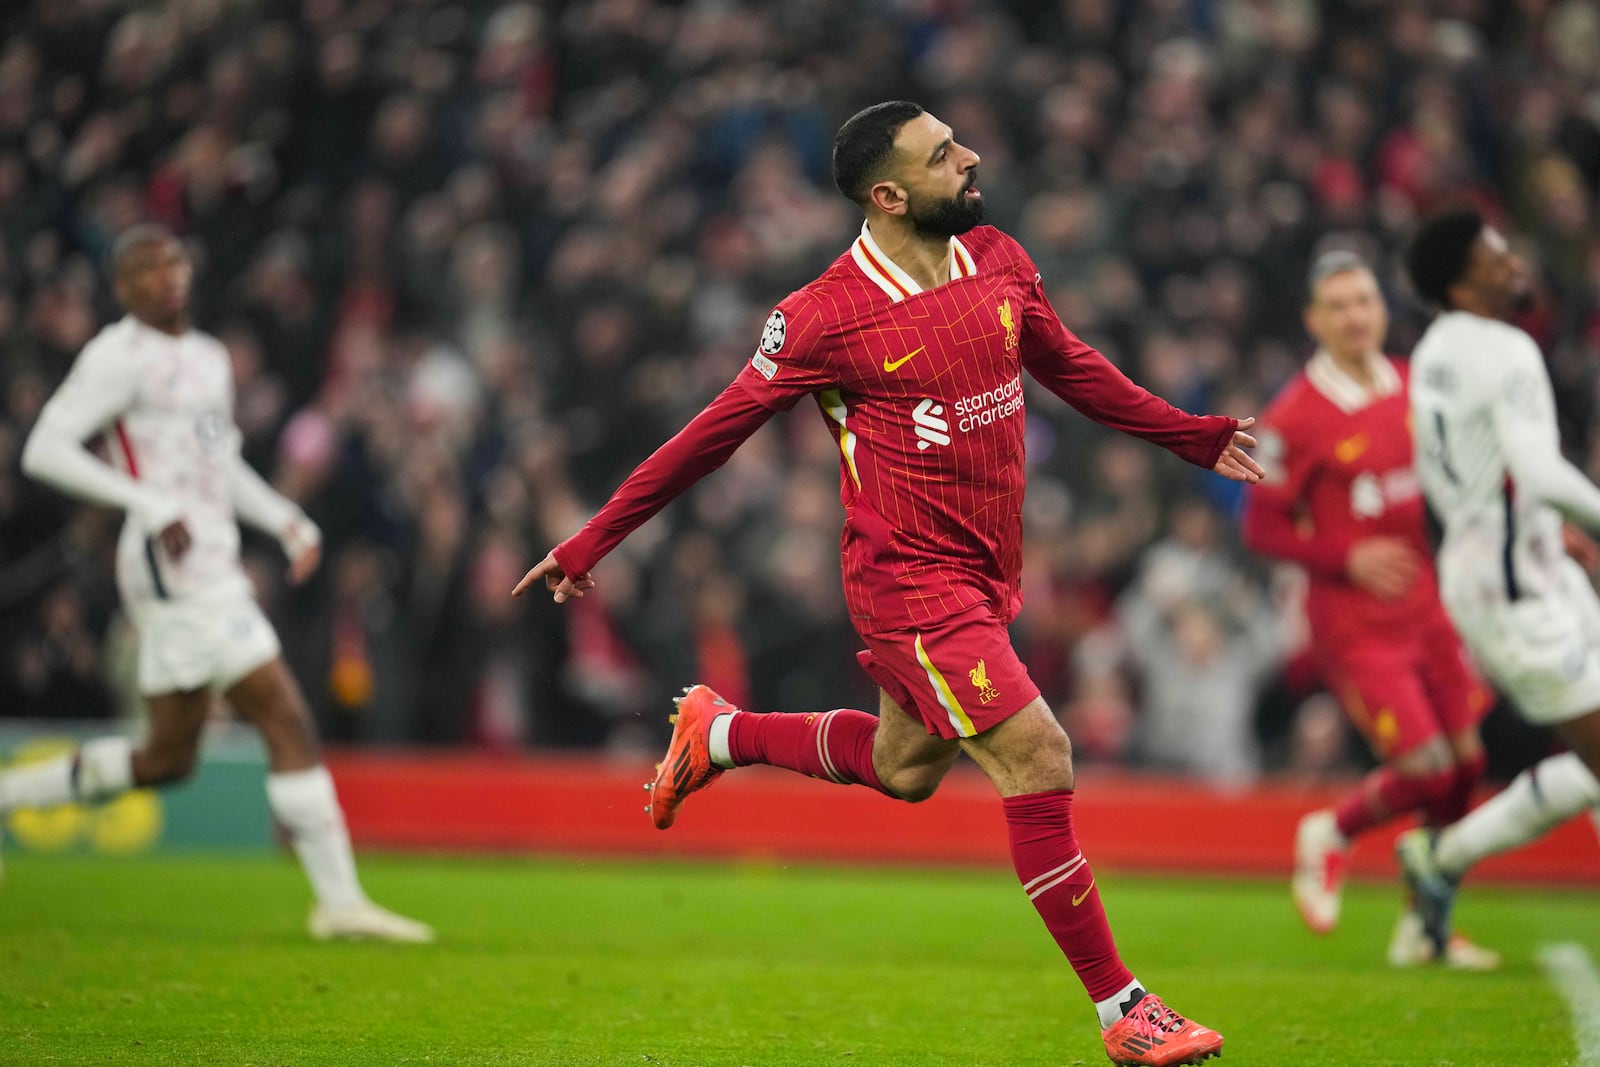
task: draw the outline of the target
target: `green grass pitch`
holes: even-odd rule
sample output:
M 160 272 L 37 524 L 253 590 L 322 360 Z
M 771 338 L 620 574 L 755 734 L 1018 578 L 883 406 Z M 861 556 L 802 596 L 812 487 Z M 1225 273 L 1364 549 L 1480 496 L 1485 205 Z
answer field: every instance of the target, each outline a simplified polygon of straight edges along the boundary
M 1090 1006 L 1009 873 L 369 857 L 364 878 L 375 899 L 437 924 L 439 946 L 314 945 L 302 934 L 307 893 L 297 869 L 285 859 L 193 857 L 136 860 L 12 857 L 0 893 L 0 1064 L 305 1064 L 706 1065 L 1043 1065 L 1106 1064 Z M 1111 873 L 1100 880 L 1123 953 L 1139 976 L 1177 1008 L 1226 1033 L 1225 1063 L 1479 1065 L 1575 1063 L 1572 1020 L 1533 959 L 1542 942 L 1577 941 L 1600 960 L 1600 908 L 1593 894 L 1476 889 L 1463 897 L 1460 920 L 1477 938 L 1507 953 L 1498 975 L 1389 970 L 1381 963 L 1397 895 L 1387 886 L 1355 886 L 1340 930 L 1323 941 L 1302 931 L 1280 883 L 1157 879 Z

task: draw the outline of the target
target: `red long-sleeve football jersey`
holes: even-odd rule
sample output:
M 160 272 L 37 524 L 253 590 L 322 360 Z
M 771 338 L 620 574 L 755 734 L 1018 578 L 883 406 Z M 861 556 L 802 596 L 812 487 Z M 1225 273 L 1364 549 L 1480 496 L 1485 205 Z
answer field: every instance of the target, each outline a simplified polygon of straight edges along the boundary
M 1319 352 L 1270 404 L 1261 421 L 1261 458 L 1269 473 L 1266 480 L 1248 489 L 1243 520 L 1244 541 L 1256 552 L 1302 564 L 1309 574 L 1307 613 L 1315 639 L 1329 649 L 1370 638 L 1392 639 L 1442 610 L 1425 529 L 1425 511 L 1415 470 L 1407 401 L 1407 365 L 1384 356 L 1374 366 L 1375 387 L 1369 391 L 1341 371 L 1328 354 Z M 1353 545 L 1364 538 L 1381 535 L 1404 540 L 1424 561 L 1418 579 L 1401 601 L 1383 601 L 1350 582 L 1345 563 Z
M 635 471 L 595 518 L 554 552 L 566 574 L 580 575 L 680 491 L 720 464 L 773 413 L 812 396 L 840 450 L 841 495 L 846 515 L 841 545 L 844 591 L 853 623 L 863 633 L 928 624 L 984 602 L 1006 623 L 1021 609 L 1021 516 L 1025 471 L 1023 370 L 1080 411 L 1109 427 L 1152 441 L 1203 467 L 1214 467 L 1238 425 L 1233 418 L 1188 415 L 1131 382 L 1099 353 L 1063 327 L 1047 300 L 1038 271 L 1020 244 L 991 226 L 951 239 L 950 282 L 926 291 L 887 257 L 864 225 L 860 237 L 817 280 L 783 300 L 768 318 L 758 349 L 736 380 L 681 432 Z

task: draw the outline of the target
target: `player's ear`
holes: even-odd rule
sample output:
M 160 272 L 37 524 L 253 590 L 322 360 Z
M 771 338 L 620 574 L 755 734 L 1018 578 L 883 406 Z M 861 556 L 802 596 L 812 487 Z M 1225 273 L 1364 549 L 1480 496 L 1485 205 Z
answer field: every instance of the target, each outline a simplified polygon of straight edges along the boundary
M 894 181 L 884 180 L 874 184 L 869 191 L 869 203 L 883 212 L 892 215 L 904 215 L 908 209 L 908 198 L 905 190 Z

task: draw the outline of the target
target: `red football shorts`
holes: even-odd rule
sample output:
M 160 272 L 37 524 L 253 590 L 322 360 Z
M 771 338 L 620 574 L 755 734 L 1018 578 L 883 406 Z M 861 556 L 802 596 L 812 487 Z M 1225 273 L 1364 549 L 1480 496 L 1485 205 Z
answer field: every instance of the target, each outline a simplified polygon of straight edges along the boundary
M 861 635 L 868 648 L 858 653 L 858 661 L 874 680 L 905 712 L 921 720 L 930 734 L 949 739 L 974 736 L 1012 716 L 1040 695 L 1012 646 L 1007 629 L 987 605 L 977 605 L 928 627 Z
M 1438 620 L 1414 635 L 1386 635 L 1328 652 L 1322 659 L 1327 682 L 1342 703 L 1347 714 L 1381 761 L 1405 754 L 1436 737 L 1463 732 L 1477 725 L 1492 706 L 1493 696 L 1472 667 L 1453 628 L 1442 614 Z

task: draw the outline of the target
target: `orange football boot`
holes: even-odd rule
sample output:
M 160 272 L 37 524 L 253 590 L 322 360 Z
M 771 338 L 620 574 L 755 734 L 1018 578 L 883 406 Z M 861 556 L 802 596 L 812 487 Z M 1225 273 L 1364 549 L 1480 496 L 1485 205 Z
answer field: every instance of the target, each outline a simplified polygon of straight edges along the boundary
M 650 792 L 650 804 L 645 808 L 657 829 L 667 829 L 674 823 L 678 808 L 687 796 L 712 784 L 724 771 L 712 762 L 709 751 L 709 731 L 716 716 L 738 710 L 704 684 L 685 689 L 682 697 L 673 699 L 678 711 L 669 718 L 675 725 L 665 758 L 658 766 L 655 781 L 644 786 Z
M 1152 1067 L 1198 1064 L 1213 1057 L 1221 1057 L 1224 1038 L 1221 1034 L 1186 1019 L 1172 1011 L 1156 995 L 1145 996 L 1126 1016 L 1102 1033 L 1107 1053 L 1113 1064 Z

